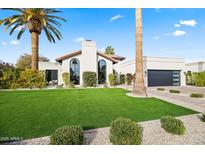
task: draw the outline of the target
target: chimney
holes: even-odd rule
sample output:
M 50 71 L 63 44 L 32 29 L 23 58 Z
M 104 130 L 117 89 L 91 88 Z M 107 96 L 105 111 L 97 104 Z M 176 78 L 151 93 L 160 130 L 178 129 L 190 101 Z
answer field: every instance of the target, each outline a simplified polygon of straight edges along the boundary
M 82 41 L 81 46 L 82 55 L 82 59 L 81 60 L 83 65 L 81 69 L 82 72 L 89 71 L 96 72 L 97 70 L 97 53 L 96 42 L 91 40 L 84 40 L 86 41 Z

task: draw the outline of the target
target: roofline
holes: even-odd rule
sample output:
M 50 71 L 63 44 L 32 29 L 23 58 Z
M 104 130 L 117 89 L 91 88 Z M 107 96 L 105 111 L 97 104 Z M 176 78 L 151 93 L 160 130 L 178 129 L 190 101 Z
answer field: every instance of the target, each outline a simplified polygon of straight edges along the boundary
M 80 50 L 76 51 L 75 51 L 69 54 L 67 54 L 56 59 L 54 59 L 58 62 L 61 61 L 65 59 L 67 59 L 74 56 L 81 54 L 83 52 Z
M 190 65 L 194 64 L 205 63 L 205 61 L 200 61 L 196 62 L 186 63 L 186 65 Z
M 116 63 L 118 63 L 118 61 L 113 58 L 112 58 L 108 56 L 103 53 L 99 52 L 97 52 L 97 54 L 107 59 Z
M 76 51 L 75 51 L 69 54 L 67 54 L 58 58 L 54 59 L 58 62 L 59 62 L 65 59 L 67 59 L 80 54 L 83 52 L 80 50 Z M 99 55 L 115 63 L 118 63 L 118 61 L 113 58 L 112 58 L 108 56 L 103 53 L 101 53 L 97 51 L 97 55 Z

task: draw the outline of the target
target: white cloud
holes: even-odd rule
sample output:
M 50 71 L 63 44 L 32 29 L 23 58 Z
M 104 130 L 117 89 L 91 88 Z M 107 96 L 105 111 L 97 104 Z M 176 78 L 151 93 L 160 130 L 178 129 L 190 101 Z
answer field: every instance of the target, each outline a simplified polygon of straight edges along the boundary
M 1 42 L 1 45 L 6 46 L 8 44 L 5 42 Z
M 19 41 L 13 40 L 9 42 L 11 45 L 19 45 Z
M 81 42 L 85 40 L 83 37 L 79 37 L 74 40 L 76 42 Z
M 118 15 L 114 16 L 110 18 L 110 22 L 111 22 L 118 19 L 124 17 L 121 15 Z
M 153 38 L 157 40 L 161 38 L 159 36 L 155 36 L 155 37 Z
M 181 27 L 181 25 L 180 24 L 176 24 L 173 26 L 177 27 Z
M 176 37 L 182 36 L 186 34 L 186 32 L 185 31 L 177 30 L 170 35 L 172 35 Z
M 196 20 L 180 20 L 180 24 L 182 25 L 195 27 L 196 23 L 197 24 Z

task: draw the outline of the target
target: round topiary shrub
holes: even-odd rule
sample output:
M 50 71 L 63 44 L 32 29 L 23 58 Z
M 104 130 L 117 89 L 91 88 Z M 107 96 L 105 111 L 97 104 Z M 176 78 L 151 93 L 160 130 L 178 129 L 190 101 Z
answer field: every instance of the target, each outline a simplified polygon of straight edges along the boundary
M 79 126 L 66 126 L 61 128 L 60 128 L 55 131 L 51 136 L 50 139 L 50 143 L 53 145 L 79 145 L 83 144 L 83 129 Z
M 142 127 L 138 124 L 135 122 L 130 120 L 130 119 L 123 118 L 119 118 L 115 120 L 111 123 L 110 134 L 110 142 L 117 145 L 136 145 L 141 144 L 142 138 Z
M 185 134 L 186 129 L 182 121 L 173 117 L 169 116 L 165 116 L 167 117 L 162 117 L 160 121 L 161 121 L 161 127 L 166 131 L 170 133 L 178 135 L 182 135 Z

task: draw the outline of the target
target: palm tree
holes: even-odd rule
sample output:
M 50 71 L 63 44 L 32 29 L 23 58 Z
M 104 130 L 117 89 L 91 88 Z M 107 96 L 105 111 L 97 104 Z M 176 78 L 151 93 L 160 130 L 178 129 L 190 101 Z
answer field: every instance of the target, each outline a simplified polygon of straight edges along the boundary
M 143 66 L 143 62 L 142 45 L 142 10 L 141 8 L 137 8 L 135 12 L 136 22 L 136 61 L 135 79 L 133 89 L 133 94 L 135 95 L 144 96 L 148 95 L 146 93 L 146 89 L 144 83 L 144 77 Z
M 63 21 L 67 21 L 66 20 L 58 16 L 52 15 L 52 14 L 61 12 L 54 9 L 36 8 L 11 8 L 5 10 L 11 10 L 16 11 L 20 14 L 13 15 L 4 19 L 0 20 L 0 25 L 4 24 L 5 28 L 5 32 L 6 31 L 10 28 L 11 29 L 9 34 L 12 35 L 15 30 L 19 28 L 19 32 L 17 36 L 18 41 L 27 28 L 28 29 L 31 35 L 32 53 L 32 65 L 31 65 L 33 70 L 38 70 L 39 40 L 39 35 L 40 35 L 42 31 L 44 31 L 46 35 L 48 40 L 52 43 L 55 43 L 55 39 L 54 36 L 59 40 L 63 39 L 61 34 L 56 27 L 56 25 L 59 29 L 62 25 L 57 21 L 55 20 L 58 19 Z

